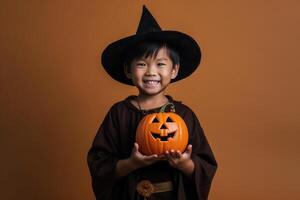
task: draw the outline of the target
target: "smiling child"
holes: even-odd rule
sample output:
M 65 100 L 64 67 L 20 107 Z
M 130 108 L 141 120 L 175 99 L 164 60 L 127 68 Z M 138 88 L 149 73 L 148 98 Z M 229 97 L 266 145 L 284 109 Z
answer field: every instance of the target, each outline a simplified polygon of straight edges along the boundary
M 149 199 L 154 200 L 158 199 L 173 200 L 207 200 L 213 178 L 218 167 L 212 151 L 198 120 L 195 114 L 189 107 L 167 95 L 166 90 L 170 83 L 184 79 L 193 73 L 199 65 L 201 56 L 200 48 L 194 39 L 183 33 L 176 31 L 163 31 L 144 5 L 142 16 L 136 34 L 119 40 L 108 45 L 102 53 L 102 65 L 110 76 L 117 81 L 129 85 L 135 86 L 138 90 L 138 94 L 130 96 L 125 99 L 114 104 L 110 109 L 100 127 L 88 153 L 88 163 L 92 179 L 93 190 L 97 200 L 120 199 L 128 200 Z M 140 121 L 145 115 L 158 112 L 164 105 L 169 112 L 174 110 L 186 123 L 189 135 L 188 144 L 184 152 L 172 149 L 161 154 L 143 155 L 139 150 L 139 146 L 135 140 L 136 129 Z

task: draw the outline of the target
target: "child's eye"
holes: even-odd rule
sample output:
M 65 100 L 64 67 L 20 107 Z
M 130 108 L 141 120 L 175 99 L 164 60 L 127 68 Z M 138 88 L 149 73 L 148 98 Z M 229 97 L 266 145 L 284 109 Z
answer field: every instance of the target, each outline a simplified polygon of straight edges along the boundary
M 142 67 L 146 66 L 146 64 L 144 63 L 136 63 L 136 65 Z
M 159 63 L 156 65 L 160 66 L 164 66 L 166 64 L 164 63 Z

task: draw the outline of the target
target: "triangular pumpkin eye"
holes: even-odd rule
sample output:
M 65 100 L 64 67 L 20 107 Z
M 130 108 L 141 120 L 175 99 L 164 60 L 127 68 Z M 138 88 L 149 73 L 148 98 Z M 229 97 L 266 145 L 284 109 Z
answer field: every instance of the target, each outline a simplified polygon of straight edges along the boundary
M 173 122 L 173 121 L 169 116 L 166 121 L 167 122 Z
M 153 123 L 159 123 L 159 120 L 155 117 L 152 122 Z

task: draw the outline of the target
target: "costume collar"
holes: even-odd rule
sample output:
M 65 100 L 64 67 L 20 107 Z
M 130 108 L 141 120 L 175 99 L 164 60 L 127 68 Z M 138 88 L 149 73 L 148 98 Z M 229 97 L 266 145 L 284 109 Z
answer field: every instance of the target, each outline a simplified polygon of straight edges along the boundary
M 132 104 L 131 101 L 135 99 L 136 98 L 138 97 L 135 95 L 130 95 L 132 96 L 128 96 L 124 101 L 126 105 L 127 106 L 131 109 L 137 112 L 141 112 L 142 114 L 146 114 L 153 113 L 161 111 L 159 110 L 164 106 L 162 106 L 155 108 L 147 110 L 143 110 L 143 109 L 141 110 Z M 166 95 L 167 98 L 169 103 L 173 103 L 175 102 L 171 96 L 170 95 Z M 169 108 L 167 108 L 167 111 L 169 111 Z

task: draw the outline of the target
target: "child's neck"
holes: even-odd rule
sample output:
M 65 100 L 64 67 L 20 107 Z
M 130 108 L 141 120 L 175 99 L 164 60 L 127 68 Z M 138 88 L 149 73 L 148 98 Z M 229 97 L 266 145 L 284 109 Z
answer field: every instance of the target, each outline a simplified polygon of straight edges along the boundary
M 144 110 L 148 110 L 160 107 L 167 103 L 168 102 L 168 98 L 166 97 L 164 93 L 160 94 L 151 96 L 142 94 L 139 94 L 136 99 L 137 102 L 136 102 L 140 108 L 140 109 Z

